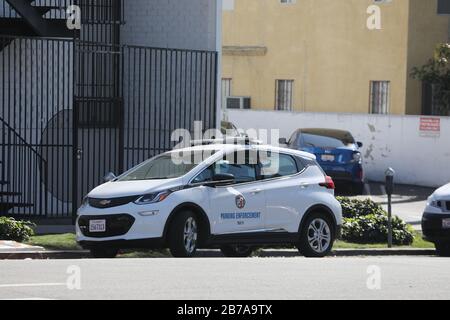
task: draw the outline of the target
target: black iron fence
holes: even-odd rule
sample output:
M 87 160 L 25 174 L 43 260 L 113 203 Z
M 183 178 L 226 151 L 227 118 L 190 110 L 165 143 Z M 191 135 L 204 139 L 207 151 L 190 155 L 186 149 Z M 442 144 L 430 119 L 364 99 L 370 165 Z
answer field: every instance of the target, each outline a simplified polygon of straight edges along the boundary
M 194 121 L 202 121 L 205 130 L 214 127 L 216 116 L 217 52 L 109 45 L 79 41 L 55 39 L 4 37 L 0 39 L 0 48 L 4 43 L 4 49 L 0 51 L 0 125 L 3 135 L 0 145 L 0 170 L 4 184 L 0 185 L 0 214 L 21 215 L 28 217 L 70 217 L 79 205 L 82 198 L 90 190 L 101 183 L 104 175 L 109 172 L 120 173 L 146 159 L 172 148 L 171 132 L 179 127 L 193 131 Z

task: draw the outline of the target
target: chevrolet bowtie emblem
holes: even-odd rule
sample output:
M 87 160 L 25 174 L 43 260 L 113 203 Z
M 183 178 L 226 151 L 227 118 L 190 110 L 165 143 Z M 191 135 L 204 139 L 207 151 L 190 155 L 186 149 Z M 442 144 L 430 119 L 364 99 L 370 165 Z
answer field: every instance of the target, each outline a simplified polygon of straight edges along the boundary
M 101 202 L 100 200 L 100 205 L 105 206 L 111 204 L 111 200 L 102 200 Z

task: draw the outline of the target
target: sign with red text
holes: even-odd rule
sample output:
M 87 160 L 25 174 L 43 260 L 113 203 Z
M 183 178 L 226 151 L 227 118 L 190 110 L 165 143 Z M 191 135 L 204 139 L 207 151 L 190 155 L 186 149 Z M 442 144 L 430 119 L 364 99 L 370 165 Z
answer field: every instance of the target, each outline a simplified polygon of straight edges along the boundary
M 420 132 L 421 136 L 440 136 L 441 129 L 441 125 L 440 118 L 432 117 L 421 117 L 420 120 Z

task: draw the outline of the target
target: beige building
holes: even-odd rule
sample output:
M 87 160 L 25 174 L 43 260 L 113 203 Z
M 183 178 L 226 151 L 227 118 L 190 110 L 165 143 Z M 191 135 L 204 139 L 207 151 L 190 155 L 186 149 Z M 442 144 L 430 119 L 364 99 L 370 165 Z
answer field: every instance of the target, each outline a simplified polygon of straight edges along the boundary
M 448 41 L 450 28 L 448 15 L 438 14 L 438 2 L 447 0 L 224 0 L 223 31 L 222 92 L 224 96 L 250 97 L 250 99 L 223 99 L 231 107 L 250 107 L 254 109 L 285 110 L 303 112 L 340 112 L 394 114 L 423 114 L 422 84 L 409 76 L 412 67 L 424 64 L 432 55 L 435 45 L 440 42 Z

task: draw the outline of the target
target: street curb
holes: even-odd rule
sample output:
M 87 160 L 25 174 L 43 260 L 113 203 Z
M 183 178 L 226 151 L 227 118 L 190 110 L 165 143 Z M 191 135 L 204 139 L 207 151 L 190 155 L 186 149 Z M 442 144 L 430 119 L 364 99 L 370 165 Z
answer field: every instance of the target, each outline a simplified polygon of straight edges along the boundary
M 380 256 L 432 256 L 436 255 L 435 250 L 429 249 L 411 249 L 338 249 L 333 251 L 330 255 L 332 257 L 351 257 Z M 34 251 L 0 252 L 0 260 L 17 260 L 34 259 L 38 260 L 53 259 L 82 259 L 91 258 L 90 252 L 85 250 L 76 250 L 72 251 Z M 297 250 L 282 249 L 278 250 L 272 249 L 262 249 L 257 256 L 261 258 L 278 257 L 284 257 L 288 258 L 293 257 L 302 257 Z M 211 258 L 224 257 L 219 250 L 199 250 L 196 257 L 201 258 Z
M 82 259 L 91 257 L 89 251 L 79 250 L 75 250 L 73 251 L 26 251 L 10 252 L 12 251 L 6 252 L 0 252 L 0 260 L 20 260 L 31 259 L 35 260 L 56 259 Z

